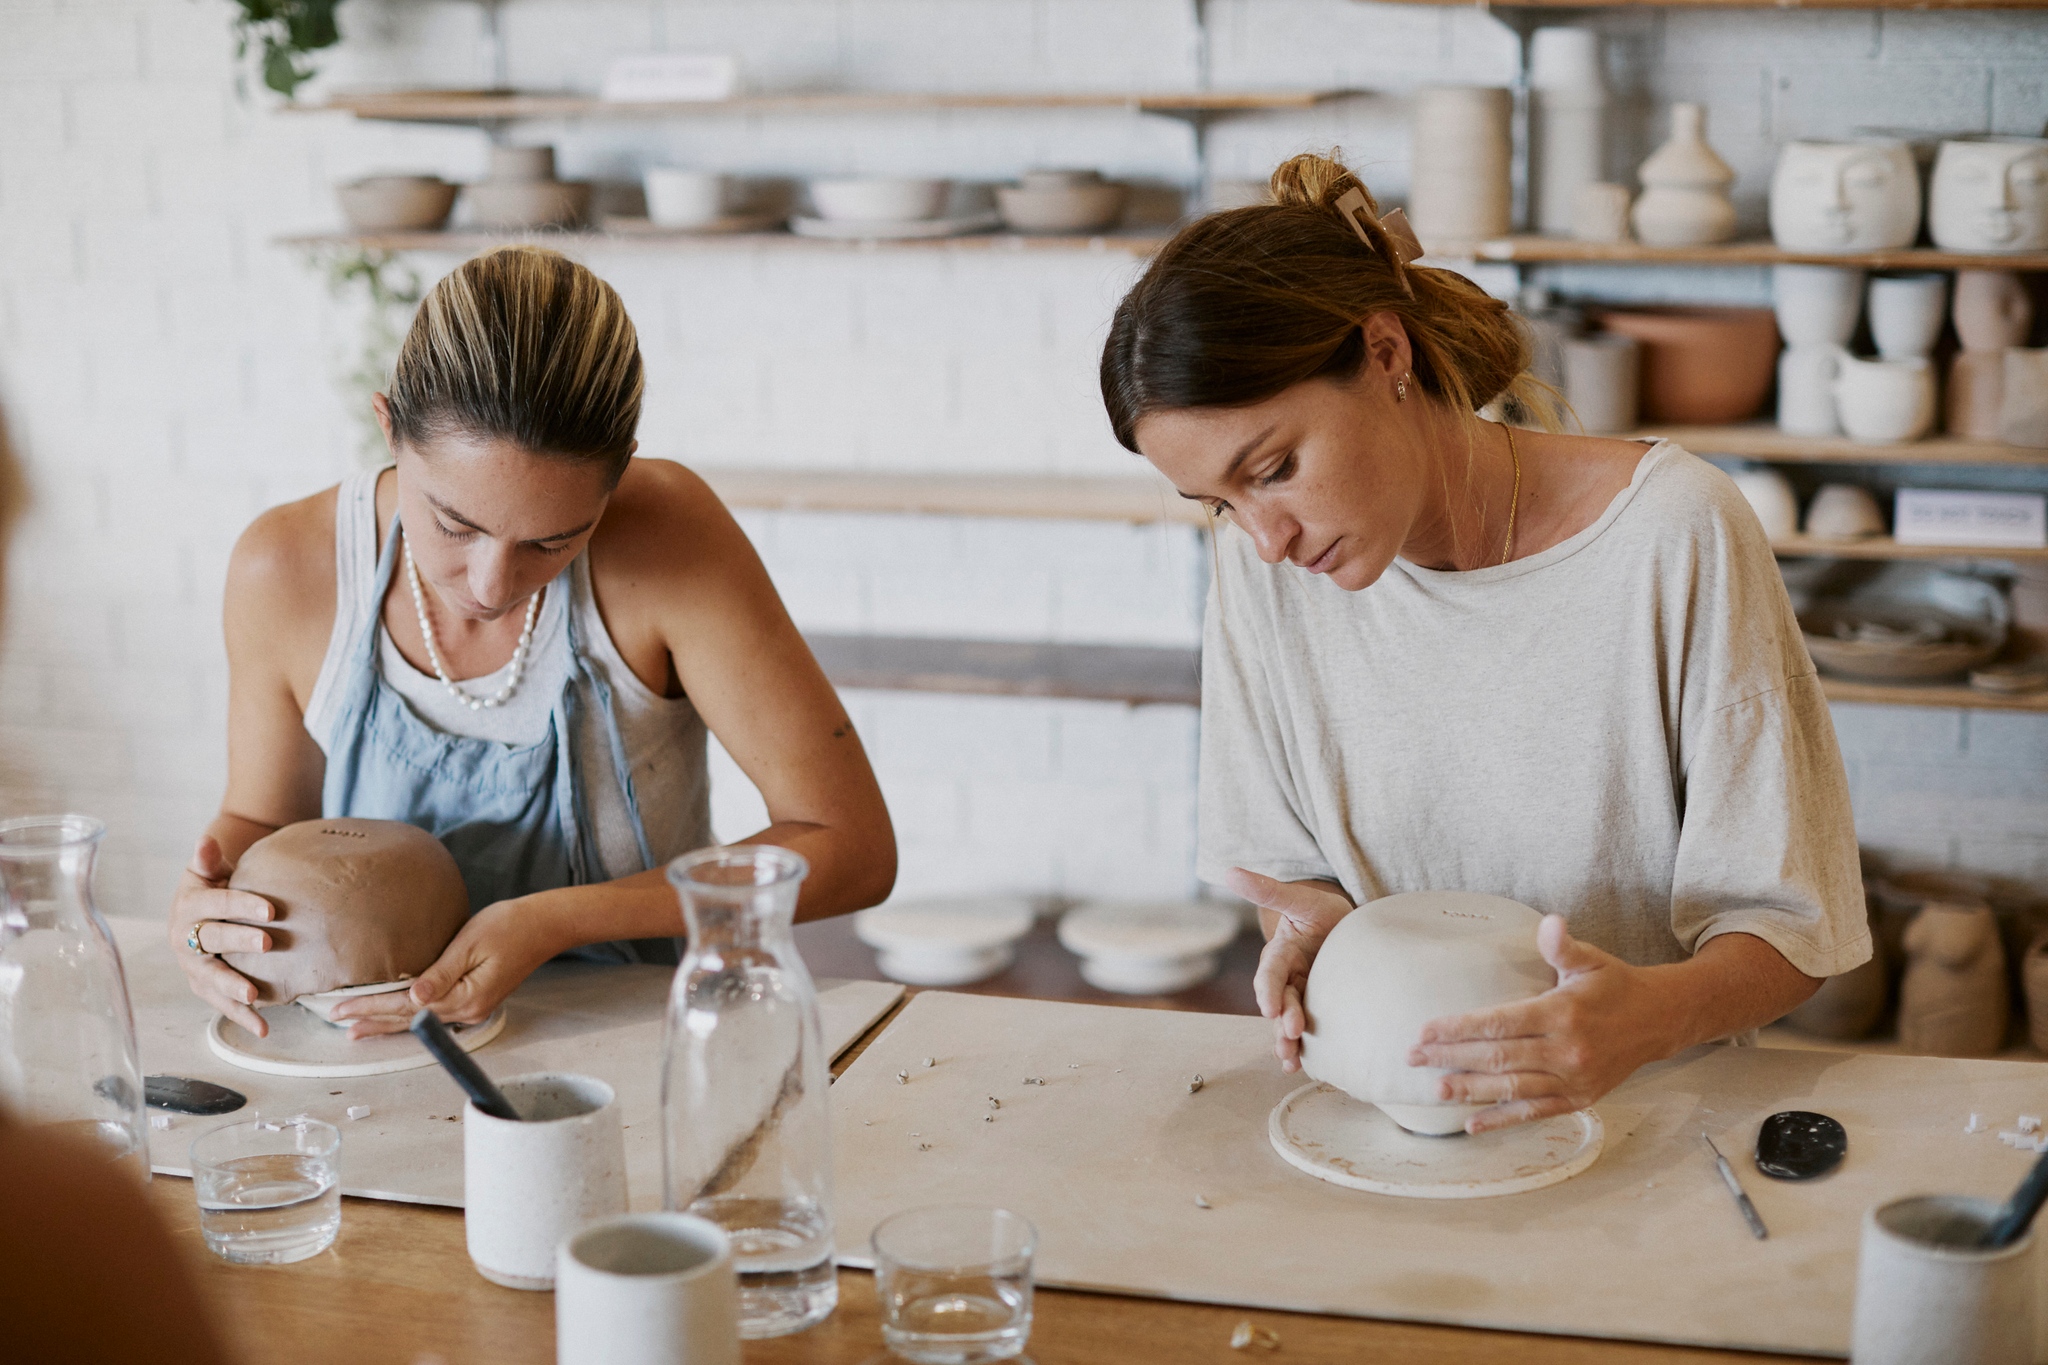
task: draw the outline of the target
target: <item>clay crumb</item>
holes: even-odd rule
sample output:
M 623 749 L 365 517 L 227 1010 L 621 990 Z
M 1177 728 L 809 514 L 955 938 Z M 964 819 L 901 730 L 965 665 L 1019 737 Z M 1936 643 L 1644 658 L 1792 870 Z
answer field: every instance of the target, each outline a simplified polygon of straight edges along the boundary
M 1213 1206 L 1204 1195 L 1198 1193 L 1194 1197 L 1194 1203 L 1197 1208 L 1202 1209 L 1211 1209 Z
M 895 1079 L 900 1086 L 908 1083 L 908 1074 L 907 1070 L 899 1070 L 896 1074 Z
M 158 1130 L 167 1130 L 171 1128 L 172 1124 L 171 1116 L 167 1114 L 150 1114 L 149 1119 L 150 1128 Z
M 867 1120 L 862 1120 L 863 1126 L 872 1126 L 872 1120 Z
M 328 1092 L 330 1096 L 340 1096 L 345 1092 L 338 1090 Z
M 1023 1078 L 1022 1083 L 1026 1085 L 1043 1086 L 1047 1083 L 1042 1077 L 1027 1076 Z
M 346 1114 L 349 1120 L 359 1120 L 369 1117 L 373 1111 L 368 1105 L 356 1105 L 347 1107 Z
M 1998 1135 L 2000 1141 L 2006 1145 L 2015 1148 L 2030 1147 L 2033 1139 L 2028 1135 L 2015 1131 L 2000 1131 Z
M 922 1059 L 922 1066 L 927 1069 L 933 1068 L 936 1063 L 934 1057 L 928 1056 Z
M 993 1123 L 995 1120 L 995 1116 L 991 1113 L 983 1117 L 983 1121 L 986 1123 Z
M 1188 1085 L 1187 1092 L 1191 1095 L 1197 1093 L 1204 1088 L 1206 1082 L 1202 1075 L 1196 1074 Z
M 1988 1126 L 1985 1122 L 1984 1117 L 1981 1113 L 1973 1112 L 1968 1115 L 1968 1120 L 1964 1129 L 1965 1134 L 1975 1134 L 1986 1130 Z
M 1080 1069 L 1080 1063 L 1068 1063 L 1068 1069 Z
M 987 1097 L 989 1105 L 993 1109 L 1001 1109 L 1001 1101 L 996 1097 L 992 1095 Z
M 928 1151 L 932 1149 L 932 1144 L 928 1143 L 920 1143 L 918 1147 L 918 1151 Z
M 2017 1124 L 2018 1131 L 2024 1134 L 2033 1134 L 2041 1129 L 2042 1121 L 2038 1115 L 2018 1115 Z
M 1278 1334 L 1266 1328 L 1256 1327 L 1247 1319 L 1237 1323 L 1230 1339 L 1231 1348 L 1242 1351 L 1255 1346 L 1260 1349 L 1270 1351 L 1278 1349 L 1280 1342 Z

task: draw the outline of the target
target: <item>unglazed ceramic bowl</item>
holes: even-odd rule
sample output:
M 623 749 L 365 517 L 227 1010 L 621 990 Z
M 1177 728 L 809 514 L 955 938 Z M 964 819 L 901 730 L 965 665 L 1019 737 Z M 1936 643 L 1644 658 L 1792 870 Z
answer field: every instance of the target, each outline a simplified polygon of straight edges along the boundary
M 830 220 L 868 222 L 902 222 L 937 218 L 945 211 L 952 183 L 943 179 L 900 177 L 856 177 L 812 180 L 809 184 L 810 195 L 818 216 Z
M 376 175 L 340 184 L 336 188 L 337 199 L 349 227 L 358 232 L 432 231 L 443 227 L 460 187 L 434 176 L 402 175 Z
M 467 212 L 472 226 L 488 230 L 515 230 L 545 228 L 570 228 L 582 225 L 587 216 L 593 191 L 588 182 L 522 181 L 487 181 L 471 184 L 466 191 Z
M 1437 1018 L 1487 1009 L 1540 994 L 1556 985 L 1556 973 L 1536 950 L 1537 911 L 1506 898 L 1472 893 L 1433 891 L 1398 894 L 1367 902 L 1339 921 L 1319 950 L 1310 973 L 1304 1002 L 1309 1026 L 1301 1041 L 1301 1064 L 1307 1075 L 1379 1107 L 1401 1127 L 1421 1134 L 1446 1135 L 1462 1131 L 1467 1120 L 1486 1106 L 1445 1103 L 1436 1097 L 1442 1070 L 1409 1066 L 1406 1054 L 1419 1042 L 1423 1025 Z
M 1603 329 L 1635 338 L 1643 350 L 1642 414 L 1645 420 L 1692 424 L 1727 424 L 1755 416 L 1763 406 L 1774 380 L 1779 350 L 1777 324 L 1771 309 L 1714 307 L 1659 307 L 1596 311 L 1592 316 Z
M 1996 657 L 2007 641 L 2011 621 L 2010 608 L 1996 583 L 1922 563 L 1902 562 L 1879 563 L 1818 559 L 1786 563 L 1786 584 L 1809 653 L 1823 673 L 1883 682 L 1924 682 L 1960 676 Z
M 1019 232 L 1058 233 L 1101 231 L 1113 227 L 1122 216 L 1128 193 L 1126 186 L 1112 182 L 1040 188 L 1028 186 L 996 188 L 998 208 L 1006 225 Z

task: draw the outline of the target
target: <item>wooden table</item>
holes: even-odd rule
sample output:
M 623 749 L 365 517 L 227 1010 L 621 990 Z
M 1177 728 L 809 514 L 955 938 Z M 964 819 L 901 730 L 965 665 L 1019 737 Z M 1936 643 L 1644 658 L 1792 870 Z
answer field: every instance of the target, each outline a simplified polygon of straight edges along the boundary
M 286 1267 L 233 1267 L 203 1252 L 189 1181 L 158 1176 L 150 1199 L 191 1253 L 194 1267 L 240 1356 L 251 1365 L 509 1365 L 553 1361 L 553 1297 L 506 1289 L 485 1281 L 469 1264 L 460 1211 L 345 1198 L 342 1231 L 332 1250 Z M 1029 1356 L 1040 1365 L 1129 1365 L 1134 1362 L 1338 1361 L 1414 1365 L 1485 1362 L 1489 1365 L 1734 1365 L 1787 1357 L 1259 1311 L 1045 1289 L 1038 1294 Z M 883 1350 L 871 1275 L 842 1269 L 839 1308 L 825 1323 L 801 1335 L 746 1344 L 748 1365 L 879 1365 L 895 1359 Z M 1079 982 L 1078 973 L 1042 927 L 1010 971 L 986 985 L 991 992 L 1114 1001 Z M 1226 954 L 1226 971 L 1217 981 L 1178 996 L 1129 1002 L 1156 1007 L 1247 1010 L 1253 949 L 1243 939 Z M 872 963 L 843 924 L 804 926 L 806 956 L 821 974 L 873 976 Z M 1230 1348 L 1234 1327 L 1245 1321 L 1278 1335 L 1278 1351 Z M 841 1060 L 842 1068 L 867 1044 L 865 1039 Z

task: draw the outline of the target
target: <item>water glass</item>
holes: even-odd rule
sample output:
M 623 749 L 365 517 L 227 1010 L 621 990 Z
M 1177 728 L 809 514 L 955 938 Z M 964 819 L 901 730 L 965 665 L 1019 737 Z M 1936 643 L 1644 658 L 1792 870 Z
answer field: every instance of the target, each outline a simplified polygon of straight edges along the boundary
M 302 1115 L 278 1120 L 257 1119 L 216 1128 L 192 1142 L 191 1165 L 202 1234 L 208 1248 L 233 1264 L 285 1264 L 309 1258 L 330 1247 L 337 1235 L 341 1218 L 338 1170 L 341 1135 L 332 1125 Z
M 1019 1357 L 1029 1337 L 1032 1313 L 1032 1261 L 1037 1235 L 1029 1221 L 1005 1209 L 969 1206 L 934 1206 L 899 1212 L 877 1226 L 871 1238 L 884 1342 L 896 1354 L 919 1365 L 973 1365 Z

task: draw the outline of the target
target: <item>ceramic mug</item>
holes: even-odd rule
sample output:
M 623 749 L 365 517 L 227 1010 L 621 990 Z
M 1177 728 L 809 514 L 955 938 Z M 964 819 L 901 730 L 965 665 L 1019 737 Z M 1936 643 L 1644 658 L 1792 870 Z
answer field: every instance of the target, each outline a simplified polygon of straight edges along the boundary
M 467 1247 L 478 1272 L 493 1282 L 520 1290 L 553 1288 L 558 1243 L 590 1220 L 625 1212 L 627 1200 L 623 1131 L 615 1094 L 609 1085 L 595 1078 L 564 1073 L 532 1073 L 502 1080 L 499 1088 L 522 1119 L 514 1121 L 486 1115 L 471 1102 L 464 1111 L 464 1192 Z
M 1877 276 L 1869 282 L 1868 308 L 1872 337 L 1881 356 L 1887 360 L 1905 360 L 1930 354 L 1946 318 L 1948 281 L 1945 273 L 1923 272 L 1910 274 Z
M 694 1215 L 669 1212 L 625 1215 L 597 1221 L 562 1239 L 555 1256 L 557 1362 L 561 1365 L 740 1365 L 739 1293 L 730 1240 L 718 1225 Z
M 677 228 L 700 227 L 714 222 L 724 215 L 730 194 L 730 179 L 722 174 L 665 167 L 651 167 L 644 174 L 644 188 L 649 218 L 655 225 Z
M 1842 433 L 1834 388 L 1844 350 L 1837 346 L 1790 346 L 1778 357 L 1778 428 L 1789 435 L 1828 436 Z
M 2048 138 L 1993 137 L 1951 140 L 1940 144 L 1930 188 L 1929 227 L 1936 244 L 1944 249 L 1993 253 L 2048 249 Z
M 1778 246 L 1799 251 L 1871 251 L 1911 246 L 1922 218 L 1919 171 L 1909 146 L 1903 141 L 1882 138 L 1842 142 L 1790 142 L 1781 150 L 1768 196 L 1771 235 Z
M 1996 1217 L 1999 1207 L 1994 1201 L 1956 1196 L 1917 1196 L 1869 1209 L 1863 1221 L 1852 1323 L 1851 1359 L 1858 1365 L 2030 1365 L 2034 1358 L 2038 1284 L 2034 1239 L 2029 1231 L 2009 1247 L 1992 1250 L 1976 1248 L 1974 1238 Z
M 1773 307 L 1781 334 L 1789 347 L 1846 346 L 1853 336 L 1863 308 L 1865 273 L 1862 269 L 1812 265 L 1782 264 L 1772 267 Z
M 1629 432 L 1637 425 L 1641 368 L 1640 348 L 1633 338 L 1610 333 L 1598 333 L 1582 338 L 1567 338 L 1562 345 L 1566 398 L 1585 433 L 1595 435 Z
M 1931 362 L 1923 357 L 1902 361 L 1870 360 L 1842 354 L 1838 357 L 1840 370 L 1834 385 L 1838 415 L 1845 433 L 1853 440 L 1870 443 L 1894 443 L 1918 439 L 1931 428 L 1935 407 L 1935 392 Z

